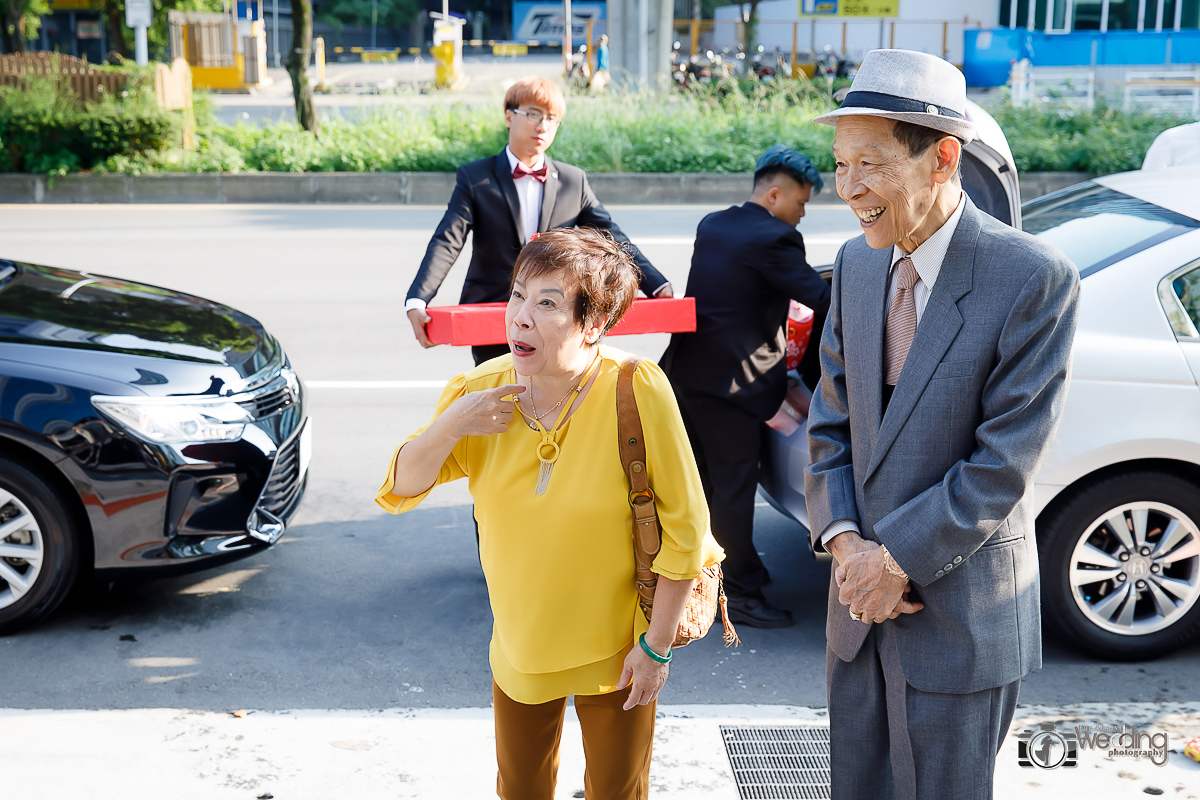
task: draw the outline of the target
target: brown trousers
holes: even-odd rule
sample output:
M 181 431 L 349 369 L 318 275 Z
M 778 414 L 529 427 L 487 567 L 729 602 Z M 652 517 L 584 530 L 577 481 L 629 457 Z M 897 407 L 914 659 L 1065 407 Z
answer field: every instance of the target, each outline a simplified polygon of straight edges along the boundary
M 585 797 L 589 800 L 646 800 L 649 789 L 649 773 L 655 721 L 656 702 L 623 711 L 629 689 L 593 696 L 574 696 L 575 708 L 581 725 L 585 758 Z M 493 689 L 498 771 L 497 795 L 504 800 L 553 800 L 559 763 L 559 749 L 566 706 L 566 697 L 535 705 L 518 703 L 510 698 L 493 681 Z

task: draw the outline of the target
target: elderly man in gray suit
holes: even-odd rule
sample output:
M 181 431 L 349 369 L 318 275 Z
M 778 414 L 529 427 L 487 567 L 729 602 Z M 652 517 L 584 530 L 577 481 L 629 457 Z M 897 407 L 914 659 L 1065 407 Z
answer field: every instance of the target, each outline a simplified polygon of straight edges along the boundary
M 845 244 L 834 266 L 831 306 L 820 345 L 822 376 L 811 405 L 808 427 L 811 461 L 804 482 L 815 550 L 831 552 L 837 562 L 829 591 L 827 671 L 833 798 L 991 798 L 995 757 L 1013 718 L 1021 676 L 1041 666 L 1038 572 L 1031 489 L 1063 407 L 1077 313 L 1079 273 L 1062 253 L 981 213 L 963 193 L 958 173 L 962 145 L 974 137 L 974 127 L 966 118 L 963 74 L 942 59 L 909 51 L 879 50 L 867 54 L 842 108 L 816 120 L 835 127 L 836 187 L 860 219 L 863 235 Z

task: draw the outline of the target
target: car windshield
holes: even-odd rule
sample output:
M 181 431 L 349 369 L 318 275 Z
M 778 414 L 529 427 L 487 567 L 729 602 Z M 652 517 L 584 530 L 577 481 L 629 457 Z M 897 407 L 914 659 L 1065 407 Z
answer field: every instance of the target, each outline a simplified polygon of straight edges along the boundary
M 1022 213 L 1022 229 L 1047 241 L 1059 248 L 1073 261 L 1084 277 L 1149 247 L 1200 227 L 1199 221 L 1094 183 L 1088 182 L 1038 199 L 1024 206 Z

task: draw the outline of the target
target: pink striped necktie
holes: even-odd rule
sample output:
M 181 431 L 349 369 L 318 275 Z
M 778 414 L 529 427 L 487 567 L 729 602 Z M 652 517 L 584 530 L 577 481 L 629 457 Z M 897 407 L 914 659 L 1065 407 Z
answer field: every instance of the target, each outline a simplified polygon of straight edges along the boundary
M 918 280 L 919 276 L 910 257 L 906 256 L 897 262 L 897 290 L 887 317 L 884 334 L 884 356 L 885 384 L 893 386 L 897 384 L 917 328 L 917 313 L 913 288 Z

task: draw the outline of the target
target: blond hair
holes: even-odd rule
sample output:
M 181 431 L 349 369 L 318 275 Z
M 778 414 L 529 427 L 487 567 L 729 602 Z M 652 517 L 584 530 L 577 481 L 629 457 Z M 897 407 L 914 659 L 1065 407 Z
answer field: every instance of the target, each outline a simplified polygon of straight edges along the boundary
M 565 99 L 559 86 L 549 79 L 541 77 L 526 77 L 516 82 L 507 90 L 504 100 L 505 110 L 514 110 L 525 104 L 534 105 L 547 111 L 552 115 L 562 117 L 565 112 Z

